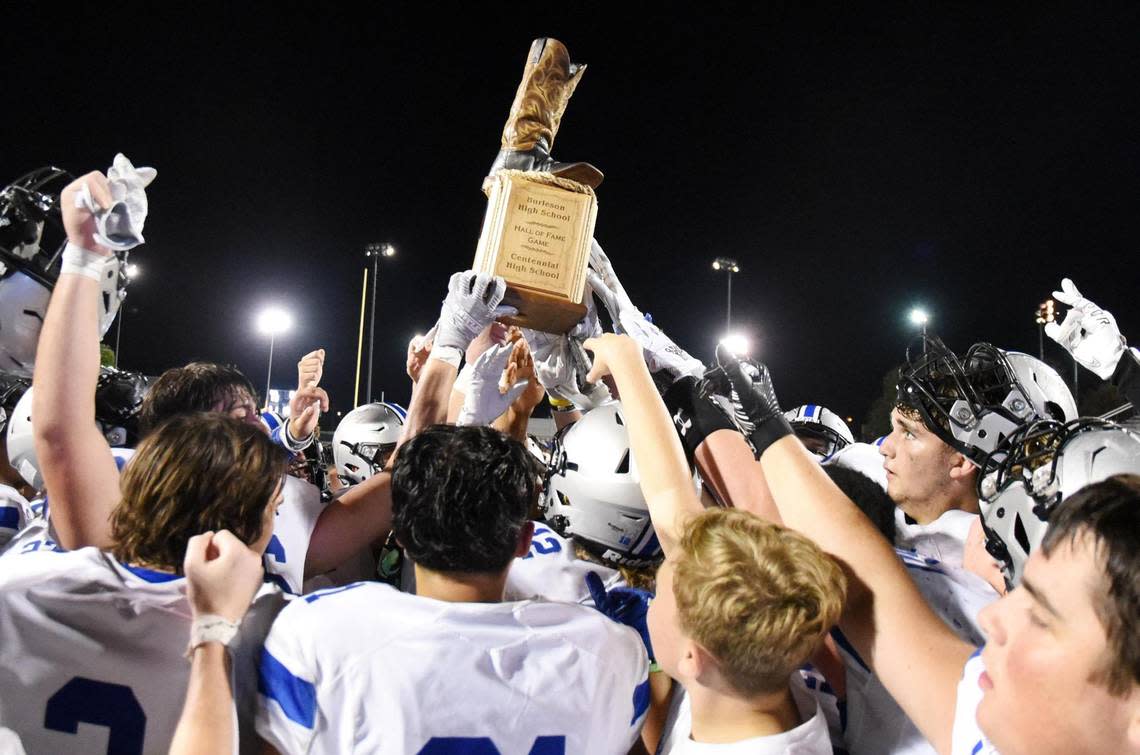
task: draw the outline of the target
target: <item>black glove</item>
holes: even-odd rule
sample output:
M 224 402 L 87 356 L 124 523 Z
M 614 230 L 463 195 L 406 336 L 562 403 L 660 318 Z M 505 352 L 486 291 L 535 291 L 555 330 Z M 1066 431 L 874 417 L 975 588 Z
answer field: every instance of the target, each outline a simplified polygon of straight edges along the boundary
M 712 433 L 725 428 L 740 432 L 736 424 L 712 398 L 711 384 L 705 379 L 698 380 L 691 376 L 684 376 L 674 382 L 664 393 L 663 400 L 669 412 L 684 448 L 688 461 L 692 464 L 696 448 Z
M 783 437 L 794 434 L 778 403 L 768 368 L 760 362 L 743 363 L 727 349 L 718 345 L 716 354 L 719 365 L 739 400 L 740 408 L 748 422 L 753 426 L 749 438 L 758 458 L 771 445 Z

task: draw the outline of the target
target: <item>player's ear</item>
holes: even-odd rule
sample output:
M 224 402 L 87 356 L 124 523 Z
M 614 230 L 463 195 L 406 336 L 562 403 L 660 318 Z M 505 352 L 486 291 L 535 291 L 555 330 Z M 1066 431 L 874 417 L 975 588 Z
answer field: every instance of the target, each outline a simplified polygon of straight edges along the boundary
M 515 557 L 525 557 L 530 548 L 534 533 L 534 525 L 533 521 L 527 520 L 521 528 L 515 553 Z
M 956 451 L 951 455 L 950 462 L 949 474 L 952 480 L 967 482 L 973 482 L 973 476 L 976 472 L 977 466 L 964 455 Z
M 1128 743 L 1133 751 L 1140 751 L 1140 685 L 1134 682 L 1128 698 L 1129 712 L 1127 738 Z
M 715 668 L 715 663 L 709 653 L 696 642 L 687 637 L 682 637 L 682 644 L 678 669 L 683 676 L 700 681 L 708 678 L 709 672 Z

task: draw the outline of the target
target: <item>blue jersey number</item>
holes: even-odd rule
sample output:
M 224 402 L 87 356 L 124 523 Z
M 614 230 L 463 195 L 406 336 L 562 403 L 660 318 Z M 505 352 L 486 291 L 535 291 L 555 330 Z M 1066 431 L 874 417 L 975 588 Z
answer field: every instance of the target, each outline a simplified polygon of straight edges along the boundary
M 44 714 L 44 728 L 76 735 L 80 722 L 109 727 L 108 753 L 143 753 L 146 716 L 132 690 L 126 686 L 79 677 L 74 677 L 49 698 Z
M 542 539 L 537 539 L 542 535 L 553 535 L 552 531 L 543 527 L 536 527 L 530 550 L 524 559 L 532 558 L 536 554 L 543 555 L 560 552 L 562 548 L 561 544 L 557 538 L 553 536 Z
M 438 737 L 430 739 L 427 744 L 418 751 L 417 755 L 500 755 L 499 751 L 491 739 L 487 737 Z M 541 736 L 536 738 L 528 755 L 565 755 L 565 736 Z

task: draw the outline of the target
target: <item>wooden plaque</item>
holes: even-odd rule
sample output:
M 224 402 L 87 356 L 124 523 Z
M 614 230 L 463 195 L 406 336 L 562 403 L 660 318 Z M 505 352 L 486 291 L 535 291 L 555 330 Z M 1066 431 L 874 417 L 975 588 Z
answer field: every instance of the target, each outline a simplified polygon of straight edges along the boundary
M 586 273 L 597 210 L 596 200 L 590 188 L 548 174 L 505 170 L 488 177 L 483 185 L 489 199 L 473 270 L 503 277 L 508 284 L 504 303 L 518 308 L 519 316 L 503 319 L 507 323 L 551 333 L 567 333 L 585 314 Z

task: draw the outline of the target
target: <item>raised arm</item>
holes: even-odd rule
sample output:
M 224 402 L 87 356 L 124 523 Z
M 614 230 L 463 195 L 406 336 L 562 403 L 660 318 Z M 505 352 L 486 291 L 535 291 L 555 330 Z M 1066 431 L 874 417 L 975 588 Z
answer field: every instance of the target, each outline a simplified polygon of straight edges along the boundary
M 230 679 L 230 665 L 225 643 L 245 614 L 262 580 L 263 573 L 260 555 L 249 548 L 228 531 L 223 530 L 216 533 L 208 532 L 189 538 L 184 564 L 187 586 L 187 596 L 193 617 L 189 652 L 191 667 L 186 699 L 169 751 L 173 755 L 207 752 L 219 753 L 232 751 L 237 741 L 237 725 Z
M 428 426 L 445 422 L 448 405 L 462 355 L 475 337 L 497 317 L 517 313 L 513 308 L 500 305 L 506 288 L 503 279 L 467 271 L 453 274 L 449 282 L 448 294 L 441 308 L 440 317 L 435 330 L 431 355 L 420 371 L 405 422 L 401 443 L 405 442 Z
M 592 382 L 598 382 L 605 374 L 611 374 L 622 397 L 622 409 L 627 425 L 632 452 L 637 464 L 642 488 L 658 538 L 667 557 L 676 550 L 683 521 L 703 510 L 692 481 L 681 445 L 669 416 L 643 359 L 641 346 L 628 337 L 611 334 L 587 340 L 584 346 L 594 353 L 594 364 L 587 378 Z
M 914 722 L 941 752 L 949 752 L 957 686 L 965 662 L 973 649 L 957 637 L 926 604 L 891 547 L 876 531 L 871 523 L 835 485 L 791 431 L 780 410 L 766 366 L 760 366 L 758 375 L 747 375 L 736 358 L 724 354 L 725 369 L 753 426 L 751 440 L 759 455 L 765 477 L 785 525 L 807 535 L 842 564 L 848 575 L 848 600 L 840 627 Z
M 68 244 L 63 256 L 63 264 L 46 315 L 39 342 L 33 384 L 33 426 L 35 446 L 51 507 L 51 517 L 61 545 L 68 550 L 90 545 L 106 548 L 110 543 L 110 515 L 120 499 L 119 474 L 108 445 L 95 423 L 95 394 L 100 364 L 100 300 L 104 275 L 117 275 L 117 264 L 110 249 L 96 241 L 97 227 L 94 213 L 86 206 L 77 206 L 76 197 L 88 193 L 96 207 L 109 208 L 113 202 L 107 177 L 94 171 L 65 187 L 60 202 Z

